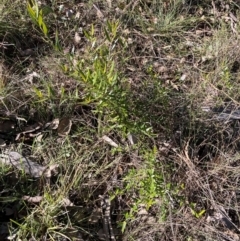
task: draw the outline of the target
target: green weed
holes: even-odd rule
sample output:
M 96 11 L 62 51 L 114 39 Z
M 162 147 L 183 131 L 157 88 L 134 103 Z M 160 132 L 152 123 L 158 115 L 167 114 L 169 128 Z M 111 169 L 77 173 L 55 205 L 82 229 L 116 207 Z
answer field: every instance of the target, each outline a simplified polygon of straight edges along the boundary
M 127 225 L 137 218 L 139 210 L 140 211 L 142 207 L 148 211 L 155 203 L 156 205 L 156 200 L 161 199 L 161 209 L 159 215 L 159 222 L 165 222 L 168 212 L 169 203 L 172 201 L 169 197 L 175 192 L 172 190 L 176 189 L 170 183 L 166 185 L 165 175 L 161 166 L 157 161 L 157 153 L 155 148 L 152 150 L 144 150 L 143 161 L 144 163 L 142 167 L 138 169 L 130 169 L 126 175 L 123 180 L 125 185 L 124 189 L 118 190 L 112 195 L 112 199 L 120 195 L 125 195 L 129 197 L 131 204 L 129 208 L 130 210 L 124 214 L 124 218 L 119 224 L 123 233 L 126 229 Z

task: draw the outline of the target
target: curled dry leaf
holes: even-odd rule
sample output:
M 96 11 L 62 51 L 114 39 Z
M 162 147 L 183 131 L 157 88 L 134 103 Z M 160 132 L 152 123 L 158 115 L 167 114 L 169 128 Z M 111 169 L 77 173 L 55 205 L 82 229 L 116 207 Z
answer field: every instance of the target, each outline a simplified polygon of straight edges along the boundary
M 77 45 L 80 43 L 81 39 L 81 38 L 78 32 L 75 32 L 74 40 L 74 44 Z
M 137 137 L 134 135 L 130 133 L 129 135 L 128 133 L 127 139 L 128 137 L 128 141 L 129 141 L 131 145 L 133 145 L 137 143 Z
M 43 200 L 43 196 L 33 196 L 35 197 L 28 196 L 24 196 L 21 198 L 25 201 L 30 202 L 28 203 L 33 203 L 37 204 L 41 202 Z M 75 206 L 74 205 L 68 198 L 63 198 L 61 201 L 61 205 L 65 207 L 71 206 Z
M 178 91 L 179 91 L 179 87 L 177 85 L 171 81 L 170 83 L 173 88 Z
M 148 215 L 148 210 L 147 212 L 146 208 L 142 208 L 138 211 L 138 215 Z
M 101 138 L 105 141 L 110 145 L 114 147 L 118 147 L 118 144 L 116 143 L 110 138 L 105 135 Z
M 43 134 L 40 134 L 38 132 L 35 139 L 37 143 L 41 143 L 43 138 Z
M 156 66 L 156 71 L 159 73 L 165 73 L 169 71 L 169 69 L 165 66 Z
M 36 79 L 39 79 L 41 76 L 37 73 L 35 71 L 33 72 L 28 74 L 27 77 L 26 77 L 23 79 L 21 80 L 23 81 L 27 80 L 28 81 L 32 84 L 34 83 L 32 82 Z
M 33 196 L 35 197 L 28 196 L 24 196 L 21 198 L 25 201 L 30 202 L 28 203 L 33 203 L 37 204 L 41 202 L 43 198 L 42 196 Z
M 58 135 L 61 137 L 64 137 L 69 134 L 72 126 L 72 122 L 70 118 L 66 117 L 65 117 L 61 119 L 59 123 L 57 131 L 58 131 Z
M 22 134 L 31 133 L 36 131 L 42 128 L 42 124 L 40 123 L 35 123 L 35 124 L 28 126 L 26 128 L 25 127 L 23 132 L 21 132 Z
M 80 12 L 77 12 L 75 16 L 75 19 L 79 19 L 81 15 Z
M 61 204 L 65 207 L 74 206 L 74 204 L 67 198 L 63 198 L 63 201 L 62 199 Z
M 47 123 L 46 123 L 44 128 L 48 129 L 53 130 L 57 129 L 59 125 L 59 119 L 57 118 L 52 121 Z
M 186 80 L 187 76 L 188 75 L 184 74 L 180 77 L 180 81 L 182 81 Z
M 35 124 L 25 127 L 24 131 L 21 132 L 17 134 L 16 138 L 15 139 L 16 141 L 20 139 L 20 137 L 26 134 L 30 134 L 28 135 L 34 137 L 38 135 L 40 133 L 31 134 L 37 131 L 41 132 L 40 131 L 42 127 L 42 124 L 40 123 L 35 123 Z
M 54 176 L 58 174 L 59 172 L 59 165 L 57 164 L 53 164 L 51 165 L 45 170 L 44 175 L 46 177 L 51 178 L 49 177 Z

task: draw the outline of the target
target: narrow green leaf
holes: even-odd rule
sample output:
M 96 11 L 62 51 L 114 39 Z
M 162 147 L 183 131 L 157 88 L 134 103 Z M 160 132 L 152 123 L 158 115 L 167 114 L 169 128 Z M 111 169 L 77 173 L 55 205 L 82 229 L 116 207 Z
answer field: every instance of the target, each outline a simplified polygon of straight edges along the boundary
M 41 27 L 43 23 L 43 20 L 42 15 L 41 13 L 38 17 L 38 24 L 40 28 L 41 28 Z
M 125 221 L 123 221 L 121 231 L 123 234 L 126 228 L 127 222 Z
M 35 12 L 31 7 L 29 3 L 27 5 L 27 10 L 29 14 L 29 15 L 34 23 L 35 24 L 37 24 L 36 13 Z
M 86 31 L 82 31 L 84 32 L 84 36 L 89 40 L 90 40 L 90 34 Z
M 35 10 L 36 16 L 38 19 L 39 13 L 38 2 L 37 4 L 36 0 L 34 0 L 34 5 L 33 6 Z
M 191 207 L 190 211 L 191 210 L 192 215 L 196 217 L 196 213 Z
M 46 26 L 44 22 L 42 22 L 42 30 L 45 36 L 47 36 L 48 32 L 47 26 Z
M 48 30 L 45 23 L 44 24 L 43 17 L 43 12 L 44 11 L 40 10 L 38 18 L 38 22 L 39 26 L 43 32 L 45 36 L 47 36 Z
M 91 30 L 91 37 L 95 36 L 94 35 L 95 29 L 94 30 L 94 25 L 92 23 Z
M 78 70 L 78 72 L 83 81 L 86 82 L 87 81 L 86 76 L 83 72 L 84 71 Z
M 197 214 L 198 218 L 200 218 L 206 211 L 207 210 L 202 210 Z
M 39 11 L 38 6 L 38 2 L 37 4 L 36 0 L 29 0 L 28 3 L 28 4 L 33 10 L 35 14 L 36 18 L 38 18 Z
M 110 32 L 112 33 L 112 25 L 108 19 L 107 21 L 107 26 Z
M 34 88 L 35 92 L 39 98 L 42 98 L 43 96 L 42 92 L 36 88 Z
M 61 49 L 60 43 L 59 42 L 58 31 L 56 28 L 55 37 L 55 42 L 54 46 L 55 50 L 60 51 Z M 64 70 L 66 73 L 68 69 L 67 65 L 64 65 Z
M 104 26 L 104 32 L 108 41 L 111 42 L 111 41 L 110 37 L 106 28 Z

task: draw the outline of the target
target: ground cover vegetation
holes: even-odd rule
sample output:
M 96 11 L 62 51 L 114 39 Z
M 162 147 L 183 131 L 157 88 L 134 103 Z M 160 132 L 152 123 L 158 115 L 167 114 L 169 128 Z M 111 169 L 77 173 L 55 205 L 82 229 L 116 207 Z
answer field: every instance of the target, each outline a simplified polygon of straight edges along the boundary
M 79 1 L 43 0 L 39 1 L 1 0 L 0 5 L 0 105 L 0 240 L 95 240 L 119 241 L 180 240 L 192 241 L 201 240 L 239 240 L 239 182 L 240 162 L 239 121 L 240 117 L 239 92 L 240 55 L 239 38 L 240 1 L 230 0 L 203 1 L 171 0 L 134 0 Z

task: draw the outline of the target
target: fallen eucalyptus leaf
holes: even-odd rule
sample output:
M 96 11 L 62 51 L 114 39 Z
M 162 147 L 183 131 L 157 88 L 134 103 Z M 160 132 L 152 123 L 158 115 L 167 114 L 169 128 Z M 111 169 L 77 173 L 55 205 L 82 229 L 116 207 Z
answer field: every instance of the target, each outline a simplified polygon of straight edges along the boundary
M 42 175 L 46 169 L 46 167 L 44 167 L 38 164 L 33 162 L 27 158 L 23 157 L 22 155 L 17 152 L 10 152 L 7 154 L 1 154 L 0 157 L 1 158 L 0 161 L 5 164 L 11 165 L 18 169 L 19 170 L 21 170 L 28 174 L 29 174 L 33 177 L 38 177 L 42 176 Z
M 52 176 L 54 176 L 58 174 L 59 172 L 59 165 L 57 164 L 53 164 L 51 165 L 45 170 L 44 175 L 45 177 L 50 178 Z
M 18 169 L 19 170 L 23 171 L 33 177 L 38 178 L 42 176 L 49 177 L 47 178 L 51 177 L 52 173 L 52 171 L 59 165 L 52 165 L 49 167 L 40 165 L 32 161 L 28 158 L 24 157 L 20 154 L 17 152 L 12 151 L 12 152 L 7 153 L 3 154 L 0 154 L 0 162 L 7 165 L 11 165 Z
M 58 126 L 58 134 L 60 137 L 64 137 L 69 134 L 70 130 L 71 130 L 72 122 L 70 118 L 66 117 L 65 117 L 61 119 Z
M 37 132 L 36 137 L 35 139 L 37 143 L 41 143 L 43 138 L 43 134 L 38 133 Z
M 41 202 L 43 200 L 43 196 L 33 196 L 35 197 L 28 196 L 24 196 L 21 198 L 25 201 L 30 202 L 28 203 L 33 203 L 37 204 Z M 67 207 L 70 206 L 74 206 L 74 204 L 67 198 L 63 198 L 63 200 L 61 200 L 61 206 Z
M 41 127 L 42 129 L 42 124 L 40 123 L 36 123 L 30 126 L 25 127 L 24 131 L 21 132 L 17 134 L 16 138 L 15 139 L 16 141 L 20 139 L 20 137 L 26 135 L 24 134 L 28 134 L 38 131 L 40 131 Z M 36 133 L 37 135 L 40 133 Z M 31 136 L 34 137 L 34 135 Z
M 40 203 L 42 201 L 43 197 L 41 196 L 33 196 L 35 197 L 27 196 L 23 196 L 22 199 L 30 203 Z
M 23 129 L 25 130 L 20 133 L 22 134 L 31 133 L 36 131 L 42 128 L 42 124 L 40 123 L 35 123 L 35 124 L 28 126 Z
M 41 76 L 37 73 L 35 71 L 31 73 L 24 79 L 26 79 L 32 84 L 33 84 L 33 80 L 35 79 L 39 79 Z
M 59 125 L 59 119 L 57 118 L 55 119 L 51 122 L 46 123 L 44 127 L 44 128 L 52 130 L 53 129 L 57 129 Z
M 64 207 L 69 206 L 76 206 L 67 198 L 63 198 L 63 201 L 62 199 L 61 203 Z
M 138 211 L 138 215 L 148 215 L 148 211 L 144 208 L 142 208 Z
M 112 140 L 112 139 L 105 135 L 101 138 L 108 143 L 110 145 L 114 147 L 118 147 L 118 144 Z
M 74 44 L 77 45 L 80 43 L 81 39 L 81 38 L 78 32 L 75 32 L 74 40 Z
M 129 133 L 127 137 L 131 145 L 133 145 L 137 143 L 137 139 L 136 136 L 130 133 L 130 135 Z

